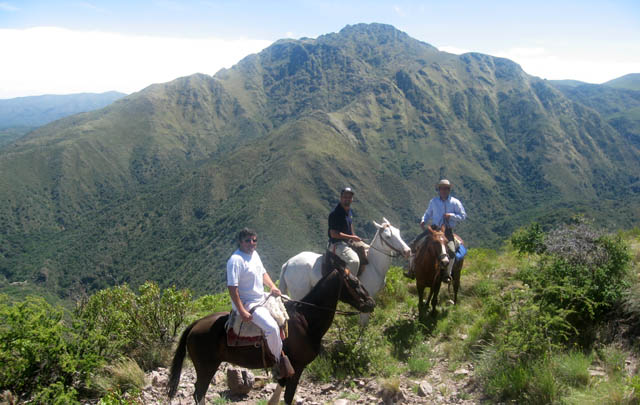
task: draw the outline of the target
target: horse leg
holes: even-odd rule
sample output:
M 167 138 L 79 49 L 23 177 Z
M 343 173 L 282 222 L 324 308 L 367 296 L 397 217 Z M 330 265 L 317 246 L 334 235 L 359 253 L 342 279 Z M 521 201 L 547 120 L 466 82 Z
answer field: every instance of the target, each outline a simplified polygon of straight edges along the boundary
M 424 295 L 424 286 L 418 285 L 417 287 L 418 297 L 418 301 L 419 317 L 423 317 L 422 316 L 424 312 L 424 305 L 423 301 Z
M 460 285 L 461 276 L 461 272 L 463 263 L 463 260 L 461 260 L 456 262 L 456 267 L 454 270 L 453 284 L 454 290 L 454 304 L 457 304 L 457 296 Z
M 440 279 L 436 280 L 435 285 L 431 288 L 430 297 L 432 294 L 432 298 L 431 303 L 432 309 L 431 313 L 434 314 L 437 312 L 436 308 L 438 300 L 439 290 L 440 290 L 441 280 Z
M 211 381 L 221 362 L 216 360 L 212 363 L 208 364 L 205 362 L 199 362 L 199 365 L 194 364 L 196 371 L 197 378 L 195 384 L 194 399 L 197 405 L 205 405 L 205 396 Z
M 291 377 L 287 379 L 286 384 L 286 388 L 284 398 L 286 405 L 291 405 L 293 402 L 293 400 L 298 383 L 301 376 L 303 367 L 297 368 L 295 374 Z
M 279 404 L 282 391 L 284 387 L 279 384 L 277 384 L 276 388 L 268 401 L 268 405 L 275 405 Z

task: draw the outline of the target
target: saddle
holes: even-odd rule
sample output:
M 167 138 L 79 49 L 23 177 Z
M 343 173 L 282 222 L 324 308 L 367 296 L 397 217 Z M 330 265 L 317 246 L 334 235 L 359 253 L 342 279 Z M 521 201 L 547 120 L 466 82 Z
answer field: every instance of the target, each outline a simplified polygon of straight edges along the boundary
M 332 270 L 336 268 L 345 269 L 347 264 L 338 256 L 330 250 L 328 248 L 322 258 L 323 263 L 322 268 L 322 275 L 324 276 Z M 360 276 L 369 262 L 367 257 L 369 246 L 365 243 L 360 241 L 358 242 L 348 242 L 349 246 L 355 251 L 358 256 L 360 263 L 357 276 Z
M 252 322 L 243 320 L 236 310 L 232 310 L 225 325 L 227 337 L 227 345 L 232 347 L 249 346 L 253 346 L 257 348 L 264 346 L 264 338 L 262 330 Z M 280 336 L 282 340 L 288 338 L 288 314 L 281 298 L 270 295 L 263 304 L 259 305 L 267 308 L 280 327 Z M 256 305 L 250 312 L 256 309 Z

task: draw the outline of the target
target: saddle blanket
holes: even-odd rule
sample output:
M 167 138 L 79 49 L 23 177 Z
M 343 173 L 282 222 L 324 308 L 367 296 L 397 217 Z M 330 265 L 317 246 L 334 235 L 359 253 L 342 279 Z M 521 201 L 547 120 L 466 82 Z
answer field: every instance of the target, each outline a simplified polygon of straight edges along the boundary
M 227 342 L 229 346 L 243 346 L 252 345 L 259 346 L 263 339 L 263 334 L 261 329 L 252 322 L 245 322 L 239 314 L 235 311 L 231 311 L 229 318 L 225 326 L 227 333 Z M 288 335 L 287 322 L 289 318 L 288 314 L 281 298 L 269 295 L 265 302 L 260 305 L 267 308 L 280 327 L 281 337 L 284 341 Z

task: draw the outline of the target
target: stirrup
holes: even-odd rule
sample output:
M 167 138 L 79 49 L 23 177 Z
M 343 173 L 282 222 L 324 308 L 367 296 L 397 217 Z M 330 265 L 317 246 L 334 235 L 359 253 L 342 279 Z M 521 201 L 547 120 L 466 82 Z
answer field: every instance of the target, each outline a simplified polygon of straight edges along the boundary
M 275 380 L 278 380 L 283 378 L 287 378 L 293 376 L 295 372 L 287 356 L 282 353 L 280 360 L 274 363 L 272 370 L 272 375 Z

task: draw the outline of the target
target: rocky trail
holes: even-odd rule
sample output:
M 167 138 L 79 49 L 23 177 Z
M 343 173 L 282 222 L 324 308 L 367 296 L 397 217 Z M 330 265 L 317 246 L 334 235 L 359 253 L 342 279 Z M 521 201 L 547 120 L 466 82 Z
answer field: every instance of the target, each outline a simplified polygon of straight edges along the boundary
M 418 379 L 405 375 L 383 381 L 376 378 L 358 378 L 348 381 L 338 381 L 327 383 L 313 383 L 303 375 L 294 399 L 294 404 L 318 405 L 333 404 L 337 405 L 372 404 L 459 404 L 467 405 L 479 403 L 480 394 L 473 382 L 473 364 L 468 364 L 451 372 L 446 359 L 439 359 L 427 376 Z M 206 404 L 219 404 L 226 403 L 242 405 L 259 404 L 266 404 L 277 385 L 264 370 L 250 370 L 248 380 L 253 379 L 253 388 L 246 394 L 233 393 L 227 381 L 227 374 L 232 379 L 239 374 L 239 370 L 224 362 L 214 377 L 206 396 Z M 195 379 L 195 371 L 190 364 L 185 364 L 181 377 L 178 391 L 175 398 L 169 403 L 165 389 L 169 373 L 168 369 L 162 368 L 147 373 L 147 384 L 142 393 L 143 404 L 193 404 L 192 396 Z

